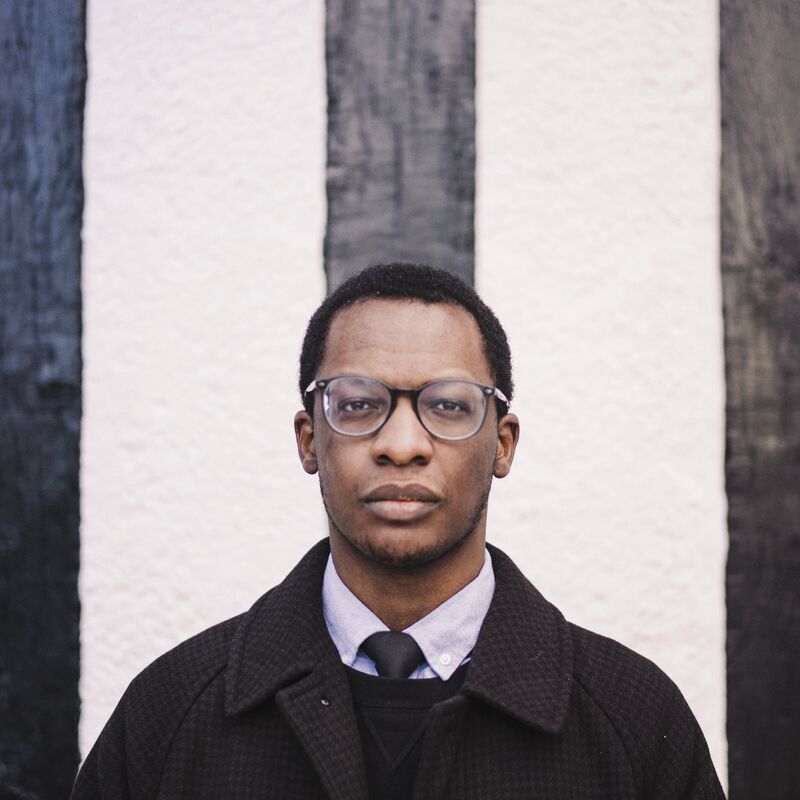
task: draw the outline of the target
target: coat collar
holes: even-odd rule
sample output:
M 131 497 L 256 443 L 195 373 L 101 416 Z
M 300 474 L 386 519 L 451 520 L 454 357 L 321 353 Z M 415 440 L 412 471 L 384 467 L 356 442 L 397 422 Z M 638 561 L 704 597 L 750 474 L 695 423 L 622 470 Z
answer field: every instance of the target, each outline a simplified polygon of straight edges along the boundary
M 260 702 L 271 698 L 280 690 L 312 672 L 320 661 L 338 660 L 338 655 L 326 629 L 323 616 L 321 591 L 322 579 L 329 552 L 328 539 L 317 543 L 280 584 L 262 596 L 244 616 L 232 639 L 226 677 L 226 713 L 232 715 L 248 710 Z
M 462 690 L 465 694 L 479 698 L 512 717 L 550 733 L 558 733 L 563 726 L 568 712 L 573 670 L 572 641 L 569 626 L 559 611 L 546 600 L 525 577 L 508 556 L 497 548 L 487 545 L 492 557 L 496 583 L 495 593 L 480 633 Z
M 572 646 L 569 628 L 561 614 L 530 584 L 507 555 L 490 545 L 497 587 L 477 642 L 462 691 L 522 722 L 554 734 L 560 730 L 566 717 L 572 681 Z M 226 713 L 233 715 L 248 710 L 322 666 L 328 669 L 340 659 L 325 627 L 322 609 L 321 584 L 330 547 L 325 539 L 313 547 L 282 583 L 263 596 L 244 617 L 232 640 L 226 679 Z

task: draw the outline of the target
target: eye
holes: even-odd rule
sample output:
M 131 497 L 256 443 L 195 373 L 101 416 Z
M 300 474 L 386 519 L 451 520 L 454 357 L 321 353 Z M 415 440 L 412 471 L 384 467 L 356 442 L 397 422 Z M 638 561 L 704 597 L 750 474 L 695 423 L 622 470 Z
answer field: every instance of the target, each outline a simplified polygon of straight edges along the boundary
M 436 411 L 448 413 L 469 413 L 469 408 L 466 404 L 454 399 L 446 399 L 442 398 L 429 405 L 429 408 Z
M 361 412 L 363 411 L 376 409 L 377 407 L 374 403 L 368 400 L 357 398 L 349 398 L 339 404 L 338 408 L 340 412 L 349 413 Z
M 443 419 L 452 419 L 465 417 L 472 414 L 472 406 L 467 402 L 451 397 L 440 397 L 433 398 L 425 404 L 425 413 Z

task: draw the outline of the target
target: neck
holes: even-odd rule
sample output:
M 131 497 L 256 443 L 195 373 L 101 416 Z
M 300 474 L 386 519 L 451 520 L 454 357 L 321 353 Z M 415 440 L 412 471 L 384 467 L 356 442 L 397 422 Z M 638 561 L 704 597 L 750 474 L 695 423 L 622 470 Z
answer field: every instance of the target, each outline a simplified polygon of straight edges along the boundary
M 377 562 L 357 549 L 338 531 L 332 527 L 330 534 L 331 551 L 336 571 L 343 582 L 357 598 L 369 608 L 391 631 L 402 631 L 428 614 L 475 579 L 483 566 L 485 558 L 485 522 L 466 537 L 447 553 L 427 563 L 410 566 L 399 566 Z

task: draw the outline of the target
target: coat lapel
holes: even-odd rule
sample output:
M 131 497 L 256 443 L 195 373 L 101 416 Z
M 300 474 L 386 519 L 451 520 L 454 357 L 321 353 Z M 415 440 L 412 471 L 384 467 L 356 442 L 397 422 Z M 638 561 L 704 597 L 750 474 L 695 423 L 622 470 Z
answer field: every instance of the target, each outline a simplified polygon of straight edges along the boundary
M 467 695 L 480 699 L 523 723 L 552 734 L 558 733 L 563 727 L 569 708 L 573 670 L 572 638 L 567 623 L 559 611 L 544 598 L 501 550 L 489 545 L 496 581 L 495 594 L 480 633 L 462 691 Z
M 342 665 L 324 661 L 311 674 L 292 685 L 281 689 L 276 696 L 277 703 L 306 751 L 330 797 L 336 800 L 367 800 L 367 786 L 365 769 L 352 699 Z
M 226 684 L 226 714 L 234 716 L 273 698 L 302 745 L 330 797 L 336 800 L 367 800 L 367 784 L 356 718 L 344 668 L 324 623 L 321 594 L 322 579 L 329 551 L 328 541 L 324 539 L 310 551 L 281 584 L 262 597 L 245 616 L 232 641 Z
M 503 552 L 489 545 L 496 582 L 495 594 L 481 629 L 460 694 L 435 707 L 431 712 L 420 766 L 415 785 L 414 800 L 438 800 L 444 796 L 463 736 L 470 703 L 483 702 L 524 724 L 554 735 L 560 732 L 566 719 L 572 685 L 572 640 L 567 623 L 558 611 L 546 601 Z
M 439 800 L 445 796 L 445 791 L 458 749 L 469 701 L 462 693 L 434 706 L 428 718 L 423 750 L 416 779 L 413 800 Z

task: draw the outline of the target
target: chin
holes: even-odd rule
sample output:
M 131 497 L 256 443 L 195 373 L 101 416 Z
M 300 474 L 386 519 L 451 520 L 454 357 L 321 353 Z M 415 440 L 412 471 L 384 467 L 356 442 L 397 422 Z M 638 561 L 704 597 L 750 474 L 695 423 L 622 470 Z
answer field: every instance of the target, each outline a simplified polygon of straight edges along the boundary
M 420 566 L 433 562 L 445 555 L 452 547 L 449 543 L 441 542 L 414 545 L 410 543 L 406 545 L 400 542 L 388 542 L 382 538 L 377 541 L 368 539 L 356 546 L 366 556 L 372 560 L 385 566 L 405 568 Z
M 421 566 L 432 563 L 444 557 L 468 539 L 475 529 L 468 531 L 462 536 L 452 539 L 432 534 L 425 535 L 417 531 L 392 530 L 376 532 L 371 535 L 358 537 L 349 536 L 334 524 L 339 535 L 364 556 L 374 562 L 386 567 L 409 568 Z

